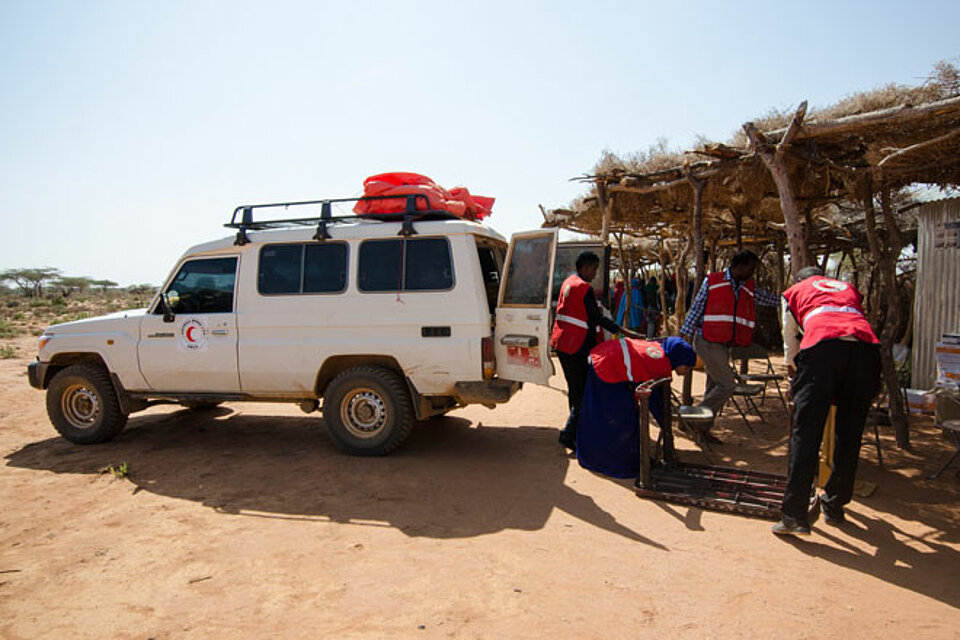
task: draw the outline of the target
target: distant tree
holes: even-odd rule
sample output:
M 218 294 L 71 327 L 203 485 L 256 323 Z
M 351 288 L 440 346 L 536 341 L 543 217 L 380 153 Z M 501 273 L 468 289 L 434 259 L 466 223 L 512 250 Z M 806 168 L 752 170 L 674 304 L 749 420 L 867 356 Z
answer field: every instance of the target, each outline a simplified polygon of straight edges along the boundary
M 132 285 L 127 287 L 127 291 L 132 294 L 139 295 L 152 295 L 157 291 L 157 286 L 147 283 L 141 283 L 143 284 Z
M 13 281 L 27 297 L 40 297 L 43 293 L 43 283 L 57 277 L 61 274 L 59 269 L 48 267 L 43 268 L 21 269 L 11 269 L 0 273 L 0 281 Z
M 105 293 L 108 288 L 116 287 L 118 283 L 110 280 L 104 279 L 99 280 L 95 280 L 91 281 L 92 285 L 101 287 L 101 291 Z
M 62 277 L 51 282 L 52 285 L 58 287 L 62 296 L 67 297 L 76 291 L 82 293 L 95 283 L 90 277 Z

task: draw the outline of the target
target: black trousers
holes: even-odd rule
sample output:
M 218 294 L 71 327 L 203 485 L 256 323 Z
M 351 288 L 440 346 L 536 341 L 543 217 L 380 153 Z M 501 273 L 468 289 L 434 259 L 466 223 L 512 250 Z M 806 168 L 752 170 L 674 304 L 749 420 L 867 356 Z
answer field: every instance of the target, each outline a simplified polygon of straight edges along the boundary
M 561 440 L 570 443 L 575 443 L 578 420 L 585 389 L 589 364 L 586 353 L 568 354 L 558 351 L 557 353 L 568 388 L 568 397 L 569 415 L 565 426 L 561 434 Z
M 787 485 L 781 512 L 806 523 L 812 484 L 818 468 L 819 453 L 824 427 L 832 403 L 836 405 L 834 462 L 830 477 L 824 488 L 825 508 L 839 509 L 851 500 L 865 420 L 871 404 L 879 388 L 880 358 L 878 346 L 862 342 L 827 340 L 801 351 L 796 358 L 797 373 L 791 387 L 795 408 L 790 444 Z

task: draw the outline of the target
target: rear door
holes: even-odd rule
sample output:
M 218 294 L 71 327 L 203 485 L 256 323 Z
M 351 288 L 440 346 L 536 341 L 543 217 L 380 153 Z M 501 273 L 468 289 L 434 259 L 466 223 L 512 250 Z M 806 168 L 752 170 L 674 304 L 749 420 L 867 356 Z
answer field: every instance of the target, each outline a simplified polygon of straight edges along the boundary
M 512 236 L 504 268 L 496 311 L 494 342 L 498 376 L 505 379 L 546 385 L 554 371 L 549 352 L 549 323 L 550 299 L 557 243 L 557 229 L 517 233 Z

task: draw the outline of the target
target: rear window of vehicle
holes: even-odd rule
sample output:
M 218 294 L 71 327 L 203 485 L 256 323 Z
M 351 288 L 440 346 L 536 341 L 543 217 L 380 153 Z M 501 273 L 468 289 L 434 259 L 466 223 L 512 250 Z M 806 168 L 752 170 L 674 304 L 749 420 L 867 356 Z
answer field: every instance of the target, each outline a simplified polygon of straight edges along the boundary
M 346 289 L 347 275 L 347 244 L 338 242 L 326 242 L 307 244 L 272 244 L 261 247 L 258 271 L 258 292 L 264 295 L 331 293 L 340 293 Z
M 455 282 L 449 242 L 446 238 L 399 238 L 395 239 L 369 240 L 362 243 L 359 250 L 358 288 L 364 292 L 431 291 L 450 290 Z

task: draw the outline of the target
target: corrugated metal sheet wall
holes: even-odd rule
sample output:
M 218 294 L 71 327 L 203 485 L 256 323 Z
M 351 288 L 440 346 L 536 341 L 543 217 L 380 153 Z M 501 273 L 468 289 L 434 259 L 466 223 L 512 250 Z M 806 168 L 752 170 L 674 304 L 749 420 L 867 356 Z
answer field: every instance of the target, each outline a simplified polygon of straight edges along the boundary
M 944 332 L 957 332 L 960 328 L 960 247 L 957 243 L 957 229 L 950 229 L 947 224 L 960 222 L 960 197 L 927 203 L 919 208 L 917 285 L 914 309 L 914 332 L 912 354 L 912 387 L 920 389 L 929 389 L 934 385 L 936 374 L 934 347 Z

